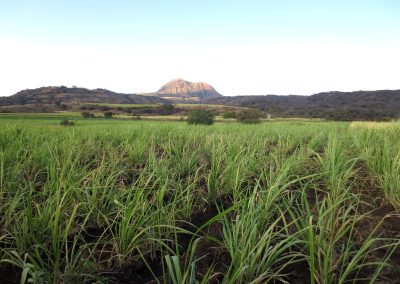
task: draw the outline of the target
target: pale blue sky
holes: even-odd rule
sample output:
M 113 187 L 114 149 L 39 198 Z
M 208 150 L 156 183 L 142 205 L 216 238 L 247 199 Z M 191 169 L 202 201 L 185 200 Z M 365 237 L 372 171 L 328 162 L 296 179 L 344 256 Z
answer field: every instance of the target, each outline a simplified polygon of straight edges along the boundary
M 178 77 L 196 81 L 208 81 L 225 95 L 266 94 L 270 93 L 289 94 L 310 94 L 318 91 L 365 89 L 400 88 L 400 81 L 392 74 L 399 65 L 400 29 L 400 1 L 392 0 L 303 1 L 285 0 L 265 1 L 205 0 L 170 1 L 164 0 L 122 1 L 64 0 L 42 1 L 0 0 L 0 61 L 0 73 L 7 83 L 0 85 L 0 95 L 10 95 L 20 89 L 38 87 L 44 85 L 78 85 L 91 88 L 102 87 L 123 92 L 153 91 L 166 81 Z M 365 68 L 372 68 L 367 73 Z

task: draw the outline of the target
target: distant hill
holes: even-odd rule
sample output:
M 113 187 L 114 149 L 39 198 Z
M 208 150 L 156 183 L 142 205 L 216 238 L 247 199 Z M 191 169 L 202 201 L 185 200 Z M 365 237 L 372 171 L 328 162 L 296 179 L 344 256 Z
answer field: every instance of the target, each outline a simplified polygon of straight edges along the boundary
M 187 101 L 198 102 L 205 99 L 210 98 L 219 98 L 223 96 L 215 90 L 212 86 L 206 83 L 202 82 L 198 82 L 194 83 L 181 79 L 177 79 L 169 82 L 161 87 L 154 95 L 167 99 L 174 101 Z
M 0 97 L 0 105 L 26 105 L 31 104 L 42 105 L 60 103 L 67 104 L 80 103 L 102 103 L 125 104 L 142 104 L 165 103 L 168 101 L 158 97 L 135 95 L 137 94 L 129 94 L 117 93 L 104 89 L 98 89 L 90 90 L 90 89 L 74 87 L 70 88 L 64 86 L 56 87 L 50 86 L 52 87 L 43 87 L 35 89 L 31 89 L 23 90 L 9 97 Z
M 400 90 L 357 91 L 353 92 L 328 92 L 320 93 L 310 96 L 300 96 L 296 95 L 282 96 L 273 95 L 225 97 L 220 94 L 211 86 L 205 83 L 193 83 L 179 79 L 170 82 L 161 87 L 157 92 L 148 94 L 128 94 L 118 93 L 103 89 L 90 89 L 74 87 L 70 88 L 62 86 L 58 87 L 46 87 L 23 90 L 9 97 L 0 97 L 0 111 L 21 112 L 46 112 L 65 109 L 83 109 L 79 106 L 86 104 L 144 104 L 195 103 L 244 107 L 261 109 L 275 117 L 291 117 L 322 118 L 336 120 L 384 120 L 392 118 L 400 118 Z M 100 105 L 96 109 L 102 110 L 106 108 Z
M 232 106 L 249 107 L 257 108 L 279 117 L 301 117 L 322 118 L 340 120 L 370 120 L 396 118 L 400 118 L 400 90 L 380 90 L 376 91 L 335 92 L 326 92 L 308 96 L 300 96 L 296 95 L 284 96 L 271 95 L 259 96 L 243 96 L 231 97 L 209 98 L 203 101 L 203 103 L 228 105 Z

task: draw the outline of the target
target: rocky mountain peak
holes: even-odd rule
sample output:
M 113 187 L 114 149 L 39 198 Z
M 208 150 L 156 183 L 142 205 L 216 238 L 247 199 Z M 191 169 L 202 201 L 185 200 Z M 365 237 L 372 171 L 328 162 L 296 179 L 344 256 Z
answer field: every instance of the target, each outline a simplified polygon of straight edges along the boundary
M 196 97 L 200 99 L 209 98 L 221 97 L 222 95 L 217 92 L 212 86 L 206 83 L 202 82 L 190 82 L 183 79 L 176 79 L 169 82 L 160 88 L 157 92 L 158 95 L 165 97 L 180 97 L 185 98 L 192 97 Z

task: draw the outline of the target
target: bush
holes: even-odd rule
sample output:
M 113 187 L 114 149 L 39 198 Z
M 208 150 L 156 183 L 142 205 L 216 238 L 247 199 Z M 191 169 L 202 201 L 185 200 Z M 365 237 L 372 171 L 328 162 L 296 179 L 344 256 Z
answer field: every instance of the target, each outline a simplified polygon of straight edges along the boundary
M 93 118 L 96 116 L 94 114 L 86 111 L 84 112 L 81 113 L 81 114 L 83 118 Z
M 161 112 L 160 110 L 161 115 L 169 115 L 173 114 L 175 109 L 174 105 L 170 104 L 164 104 L 160 106 L 161 110 Z
M 105 118 L 112 118 L 113 117 L 113 113 L 111 112 L 105 112 L 104 115 Z
M 67 127 L 72 126 L 76 125 L 75 124 L 75 122 L 71 121 L 68 120 L 68 119 L 64 119 L 60 121 L 60 125 Z
M 394 121 L 394 119 L 390 117 L 381 117 L 375 120 L 376 121 L 383 122 L 387 122 Z
M 206 110 L 200 109 L 198 110 L 194 110 L 190 112 L 188 117 L 187 120 L 188 124 L 199 124 L 210 125 L 214 123 L 214 121 L 215 115 L 211 112 Z
M 226 112 L 223 114 L 223 118 L 225 119 L 236 118 L 236 113 L 232 111 L 228 111 L 230 112 Z
M 236 120 L 243 123 L 259 123 L 262 116 L 262 115 L 258 110 L 250 109 L 248 110 L 243 110 L 237 113 L 236 116 Z

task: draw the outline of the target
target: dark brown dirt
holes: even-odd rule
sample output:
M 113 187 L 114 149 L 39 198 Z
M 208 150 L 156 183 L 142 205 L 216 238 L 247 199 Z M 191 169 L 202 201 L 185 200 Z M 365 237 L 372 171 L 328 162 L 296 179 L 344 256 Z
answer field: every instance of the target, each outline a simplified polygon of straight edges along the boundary
M 0 264 L 0 284 L 19 284 L 20 282 L 21 274 L 22 270 L 18 268 L 9 264 Z
M 195 258 L 199 260 L 196 267 L 196 276 L 200 281 L 211 267 L 214 275 L 210 283 L 221 283 L 225 272 L 230 263 L 230 257 L 226 250 L 218 246 L 218 243 L 210 239 L 210 237 L 218 240 L 222 240 L 222 224 L 219 220 L 211 224 L 198 233 L 203 236 L 200 240 L 197 248 Z M 158 282 L 154 278 L 155 275 L 160 281 L 164 278 L 164 273 L 162 265 L 163 255 L 159 252 L 155 258 L 146 257 L 145 261 L 141 259 L 134 261 L 129 261 L 120 267 L 108 272 L 104 273 L 105 276 L 111 278 L 113 283 L 124 283 L 131 284 L 146 283 L 150 284 Z M 192 236 L 202 226 L 219 213 L 218 208 L 216 204 L 209 204 L 196 210 L 187 222 L 182 222 L 177 225 L 193 234 L 178 234 L 177 242 L 181 256 L 180 262 L 184 264 L 185 260 L 191 256 L 187 250 L 191 242 L 200 236 Z M 232 200 L 228 194 L 218 197 L 216 202 L 220 208 L 227 208 L 231 206 Z M 92 233 L 96 236 L 102 232 L 94 229 L 87 232 L 89 238 Z M 146 261 L 151 270 L 147 268 Z
M 218 247 L 216 243 L 205 238 L 204 238 L 199 241 L 197 249 L 196 259 L 199 259 L 196 266 L 197 270 L 196 278 L 199 280 L 203 279 L 204 276 L 211 267 L 213 272 L 213 277 L 209 283 L 216 284 L 221 283 L 231 261 L 230 255 L 224 248 Z
M 48 176 L 47 170 L 46 169 L 42 169 L 37 166 L 30 166 L 26 165 L 22 167 L 21 171 L 22 179 L 30 183 L 34 190 L 36 191 L 40 191 L 43 187 L 47 180 Z
M 214 204 L 209 204 L 196 210 L 195 211 L 190 218 L 190 224 L 184 223 L 181 227 L 193 233 L 197 233 L 202 236 L 197 245 L 195 258 L 199 260 L 196 265 L 196 279 L 201 280 L 210 268 L 212 271 L 213 277 L 210 283 L 221 283 L 224 276 L 231 261 L 229 254 L 224 248 L 220 247 L 218 241 L 222 240 L 222 236 L 223 226 L 222 222 L 218 220 L 203 228 L 201 232 L 198 232 L 199 227 L 200 228 L 219 213 L 218 206 L 221 210 L 229 208 L 232 204 L 232 197 L 229 195 L 221 195 Z M 190 252 L 186 252 L 191 241 L 200 237 L 186 234 L 180 234 L 178 237 L 178 242 L 182 251 L 185 251 L 181 260 L 183 264 L 186 258 L 190 257 Z
M 210 239 L 211 238 L 221 241 L 223 238 L 223 226 L 222 221 L 217 220 L 202 230 L 201 234 L 205 236 L 199 241 L 197 249 L 196 258 L 201 260 L 197 263 L 198 269 L 196 277 L 200 281 L 211 267 L 214 275 L 210 283 L 221 283 L 231 261 L 230 254 L 215 241 Z M 206 207 L 203 211 L 196 211 L 191 217 L 192 224 L 198 228 L 202 226 L 219 213 L 217 205 L 211 205 Z M 216 204 L 223 210 L 232 206 L 232 196 L 228 195 L 221 195 L 217 200 Z M 228 219 L 232 219 L 232 214 L 228 214 Z
M 400 212 L 393 207 L 385 197 L 383 190 L 379 187 L 378 183 L 371 178 L 373 176 L 364 164 L 360 162 L 357 166 L 358 170 L 358 176 L 357 183 L 360 185 L 359 190 L 360 196 L 363 203 L 359 210 L 361 214 L 366 214 L 366 218 L 357 225 L 356 232 L 356 238 L 359 244 L 363 243 L 375 229 L 374 237 L 389 238 L 395 240 L 400 238 Z M 384 269 L 380 274 L 378 279 L 380 283 L 400 283 L 400 248 L 397 248 L 391 256 L 389 262 L 390 267 Z M 381 249 L 371 253 L 369 261 L 383 259 L 390 249 Z M 367 278 L 375 272 L 375 268 L 371 267 L 365 267 L 359 274 Z M 376 245 L 384 245 L 388 241 L 382 241 Z
M 292 284 L 307 284 L 311 283 L 309 267 L 307 261 L 301 261 L 290 265 L 284 269 L 283 274 L 287 275 L 288 282 Z
M 112 283 L 137 284 L 150 284 L 157 283 L 153 275 L 154 274 L 158 279 L 162 279 L 163 275 L 161 256 L 160 256 L 155 259 L 146 259 L 146 262 L 141 260 L 135 262 L 127 263 L 120 267 L 110 272 L 103 274 L 107 277 L 110 278 Z M 151 268 L 151 272 L 146 265 L 147 261 L 148 266 Z
M 164 158 L 167 154 L 167 153 L 164 149 L 162 145 L 156 144 L 155 143 L 154 149 L 154 153 L 158 161 L 159 160 L 160 160 Z

